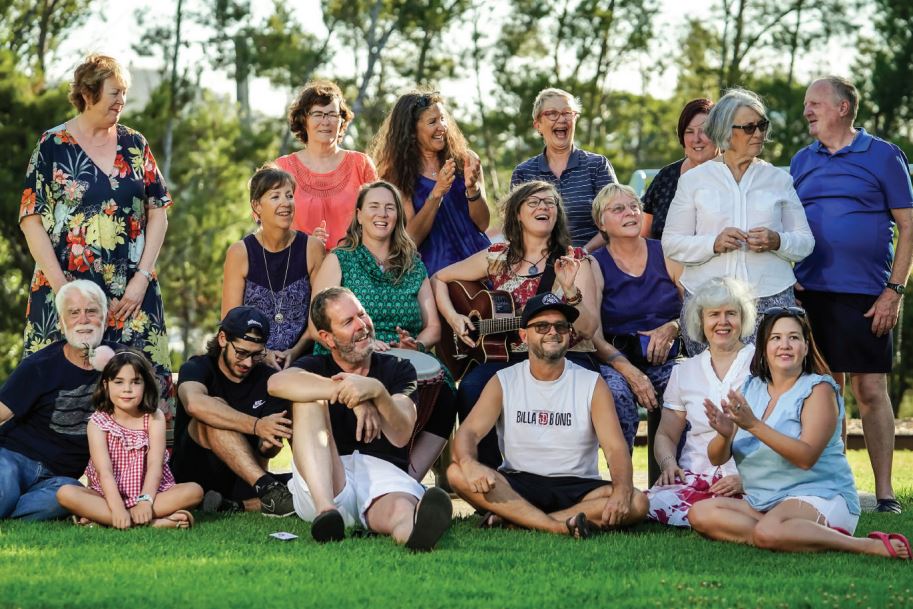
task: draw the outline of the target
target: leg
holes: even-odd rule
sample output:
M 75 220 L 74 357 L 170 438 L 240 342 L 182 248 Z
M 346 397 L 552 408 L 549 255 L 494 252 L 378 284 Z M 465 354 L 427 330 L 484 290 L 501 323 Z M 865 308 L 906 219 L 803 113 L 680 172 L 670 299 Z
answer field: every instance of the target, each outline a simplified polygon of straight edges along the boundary
M 649 502 L 643 493 L 635 489 L 631 498 L 628 514 L 620 524 L 610 527 L 603 521 L 603 512 L 607 499 L 611 497 L 614 489 L 610 483 L 597 488 L 590 492 L 577 504 L 556 512 L 549 515 L 556 520 L 563 521 L 581 512 L 585 513 L 589 521 L 602 528 L 616 529 L 634 525 L 645 520 L 649 507 Z
M 336 509 L 334 499 L 343 489 L 346 483 L 345 471 L 333 438 L 327 405 L 325 401 L 308 403 L 293 403 L 294 419 L 293 454 L 296 466 L 306 482 L 315 507 L 318 514 Z
M 196 421 L 196 428 L 200 445 L 211 450 L 239 477 L 251 486 L 261 477 L 266 474 L 246 437 L 240 433 L 233 431 L 214 428 Z
M 409 467 L 409 475 L 419 482 L 423 479 L 440 455 L 447 442 L 447 438 L 443 438 L 427 431 L 423 431 L 418 434 L 410 454 Z
M 662 398 L 672 370 L 675 365 L 675 360 L 670 360 L 661 365 L 648 367 L 644 372 L 648 376 L 656 391 L 659 407 L 647 412 L 647 448 L 648 470 L 648 487 L 653 485 L 661 474 L 661 470 L 655 459 L 653 444 L 655 436 L 659 426 L 662 412 Z M 676 456 L 679 455 L 684 444 L 685 435 L 683 433 Z
M 607 365 L 601 365 L 600 373 L 611 391 L 619 421 L 625 440 L 629 448 L 629 452 L 633 452 L 634 441 L 639 424 L 639 415 L 635 397 L 626 379 L 613 368 Z
M 112 513 L 104 497 L 91 489 L 82 486 L 68 485 L 60 488 L 57 492 L 57 499 L 61 506 L 81 518 L 106 526 L 112 526 Z
M 42 479 L 27 490 L 19 499 L 11 517 L 31 521 L 49 520 L 62 518 L 68 515 L 67 510 L 58 502 L 57 493 L 59 489 L 74 486 L 82 488 L 78 480 L 72 478 L 60 476 L 51 476 Z
M 165 491 L 156 494 L 153 506 L 153 513 L 156 518 L 160 518 L 169 516 L 179 510 L 187 510 L 195 508 L 202 501 L 203 495 L 203 489 L 197 483 L 179 483 Z
M 706 537 L 716 540 L 747 544 L 753 543 L 754 528 L 763 516 L 762 512 L 755 510 L 744 500 L 720 497 L 716 497 L 704 500 L 691 507 L 688 516 L 688 520 L 695 531 Z
M 851 384 L 859 406 L 865 440 L 875 478 L 876 497 L 880 499 L 895 498 L 891 479 L 895 429 L 893 412 L 887 389 L 886 375 L 878 373 L 851 374 Z
M 404 544 L 411 534 L 413 529 L 413 519 L 416 506 L 419 500 L 415 497 L 406 493 L 394 492 L 379 498 L 372 503 L 365 515 L 369 528 L 377 533 L 389 535 L 399 544 Z
M 488 381 L 500 370 L 517 362 L 515 360 L 510 362 L 493 362 L 481 364 L 473 369 L 461 380 L 457 395 L 457 412 L 460 423 L 464 420 L 474 406 Z M 478 458 L 479 462 L 496 470 L 501 464 L 503 460 L 499 447 L 496 430 L 492 429 L 478 444 Z

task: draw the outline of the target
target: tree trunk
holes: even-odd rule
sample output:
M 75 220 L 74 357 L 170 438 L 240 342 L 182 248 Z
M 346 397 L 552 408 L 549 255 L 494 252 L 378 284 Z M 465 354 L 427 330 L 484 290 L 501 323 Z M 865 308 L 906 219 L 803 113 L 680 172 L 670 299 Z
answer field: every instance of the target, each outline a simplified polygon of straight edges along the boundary
M 181 31 L 183 0 L 178 0 L 176 10 L 175 40 L 171 60 L 171 69 L 169 89 L 169 105 L 164 137 L 162 172 L 166 182 L 170 181 L 170 171 L 173 153 L 173 132 L 177 112 L 178 66 L 178 60 L 181 42 Z
M 482 51 L 479 43 L 481 36 L 479 29 L 479 15 L 477 14 L 473 22 L 472 47 L 473 68 L 475 75 L 478 117 L 480 124 L 485 157 L 483 164 L 487 176 L 491 184 L 491 193 L 496 197 L 500 197 L 501 191 L 497 167 L 496 153 L 491 143 L 492 141 L 484 107 L 480 76 L 481 70 Z
M 363 107 L 368 87 L 373 76 L 379 58 L 395 28 L 395 24 L 378 36 L 380 13 L 384 3 L 383 0 L 376 0 L 371 10 L 370 22 L 368 30 L 365 34 L 365 41 L 368 53 L 365 70 L 353 106 L 353 113 L 358 117 Z
M 235 60 L 235 74 L 236 96 L 239 107 L 240 120 L 242 129 L 246 131 L 250 131 L 252 126 L 252 120 L 249 91 L 250 71 L 250 54 L 246 34 L 242 32 L 234 37 Z
M 790 44 L 790 56 L 787 80 L 787 88 L 790 90 L 793 84 L 795 63 L 799 44 L 799 33 L 802 21 L 802 12 L 804 0 L 797 0 L 796 7 L 796 15 L 795 26 L 792 30 Z

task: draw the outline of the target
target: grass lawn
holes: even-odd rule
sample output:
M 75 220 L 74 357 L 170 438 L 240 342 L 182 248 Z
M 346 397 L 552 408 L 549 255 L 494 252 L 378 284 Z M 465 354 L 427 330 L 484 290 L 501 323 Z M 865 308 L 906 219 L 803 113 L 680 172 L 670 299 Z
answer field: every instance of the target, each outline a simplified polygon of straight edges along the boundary
M 626 533 L 607 534 L 585 542 L 526 531 L 478 531 L 476 516 L 455 522 L 435 553 L 411 556 L 385 538 L 353 539 L 331 546 L 318 546 L 309 537 L 309 525 L 293 517 L 276 521 L 253 514 L 218 519 L 199 517 L 192 531 L 116 530 L 79 528 L 62 522 L 32 524 L 0 520 L 0 607 L 251 607 L 497 607 L 793 607 L 913 607 L 913 564 L 842 554 L 788 555 L 702 540 L 694 534 L 645 523 Z M 883 529 L 913 535 L 913 452 L 897 452 L 895 469 L 906 513 L 902 516 L 863 514 L 857 534 Z M 865 454 L 855 451 L 850 455 L 862 489 L 871 489 Z M 282 529 L 302 536 L 297 541 L 281 542 L 267 536 Z M 635 467 L 644 468 L 644 449 L 635 455 Z

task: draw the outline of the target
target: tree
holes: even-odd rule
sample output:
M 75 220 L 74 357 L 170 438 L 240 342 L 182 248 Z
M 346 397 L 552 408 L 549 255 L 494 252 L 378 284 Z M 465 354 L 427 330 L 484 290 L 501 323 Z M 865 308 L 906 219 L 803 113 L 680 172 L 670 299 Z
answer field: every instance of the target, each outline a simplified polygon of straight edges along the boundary
M 0 11 L 2 18 L 0 28 L 0 38 L 3 42 L 3 47 L 13 52 L 13 56 L 19 58 L 17 63 L 19 68 L 29 70 L 36 78 L 35 84 L 42 86 L 48 59 L 68 32 L 84 23 L 90 14 L 89 9 L 93 0 L 8 0 Z

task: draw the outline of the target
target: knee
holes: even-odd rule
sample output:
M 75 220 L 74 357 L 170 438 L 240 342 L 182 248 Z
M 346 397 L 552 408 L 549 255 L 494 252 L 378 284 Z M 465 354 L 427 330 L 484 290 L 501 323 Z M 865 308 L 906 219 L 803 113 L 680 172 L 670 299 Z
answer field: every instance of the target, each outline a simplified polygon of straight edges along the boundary
M 457 463 L 451 463 L 446 470 L 447 479 L 452 488 L 459 493 L 464 493 L 467 487 L 465 478 L 460 467 Z
M 713 507 L 708 505 L 706 501 L 702 501 L 692 506 L 688 512 L 688 521 L 692 529 L 703 535 L 707 535 L 712 527 L 712 519 Z
M 59 488 L 56 493 L 56 499 L 60 506 L 71 511 L 77 502 L 77 498 L 82 493 L 82 488 L 74 485 L 66 485 Z
M 182 483 L 187 499 L 187 504 L 192 507 L 199 505 L 202 501 L 204 496 L 204 491 L 201 485 L 194 482 Z
M 767 522 L 767 519 L 761 519 L 752 531 L 751 544 L 759 548 L 774 550 L 779 548 L 781 539 L 779 523 L 775 523 Z
M 866 375 L 853 377 L 852 385 L 854 394 L 856 396 L 860 409 L 876 409 L 886 404 L 890 408 L 890 403 L 887 393 L 886 380 L 883 375 Z
M 631 502 L 631 522 L 638 522 L 645 519 L 649 510 L 649 501 L 645 495 L 642 492 L 635 490 Z

